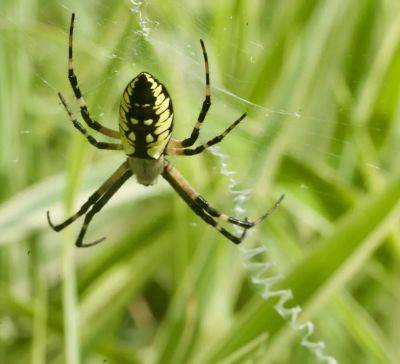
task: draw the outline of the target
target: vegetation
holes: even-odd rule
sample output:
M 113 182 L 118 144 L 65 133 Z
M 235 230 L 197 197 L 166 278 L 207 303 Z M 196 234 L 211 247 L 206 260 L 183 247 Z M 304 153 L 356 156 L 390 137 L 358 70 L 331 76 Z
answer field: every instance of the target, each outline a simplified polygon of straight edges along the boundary
M 236 189 L 251 189 L 245 215 L 256 216 L 267 209 L 284 192 L 286 196 L 280 208 L 246 241 L 245 246 L 264 244 L 268 252 L 262 259 L 274 262 L 274 272 L 285 275 L 275 288 L 291 288 L 294 298 L 286 307 L 302 305 L 301 321 L 312 319 L 317 330 L 311 339 L 326 342 L 326 352 L 342 363 L 397 363 L 399 358 L 400 290 L 400 30 L 398 1 L 291 0 L 247 1 L 121 1 L 53 2 L 34 0 L 1 0 L 0 13 L 0 363 L 71 363 L 316 363 L 316 358 L 300 344 L 303 334 L 292 330 L 274 309 L 277 299 L 263 300 L 244 265 L 240 250 L 198 219 L 163 180 L 149 189 L 130 180 L 94 220 L 87 239 L 108 238 L 100 246 L 78 250 L 74 245 L 82 220 L 57 235 L 48 227 L 44 213 L 50 209 L 55 222 L 72 213 L 124 160 L 121 152 L 97 151 L 72 127 L 56 96 L 61 90 L 77 113 L 78 109 L 67 81 L 67 34 L 71 11 L 77 12 L 75 35 L 75 67 L 91 112 L 107 126 L 116 128 L 118 106 L 124 85 L 140 71 L 149 71 L 166 84 L 174 100 L 176 137 L 182 138 L 190 132 L 202 104 L 204 76 L 199 37 L 205 40 L 210 60 L 213 103 L 201 140 L 216 134 L 246 110 L 250 117 L 221 144 L 220 150 L 229 160 L 211 154 L 170 159 L 196 188 L 219 209 L 235 214 L 234 192 L 228 187 L 237 181 Z M 236 175 L 223 174 L 222 161 Z

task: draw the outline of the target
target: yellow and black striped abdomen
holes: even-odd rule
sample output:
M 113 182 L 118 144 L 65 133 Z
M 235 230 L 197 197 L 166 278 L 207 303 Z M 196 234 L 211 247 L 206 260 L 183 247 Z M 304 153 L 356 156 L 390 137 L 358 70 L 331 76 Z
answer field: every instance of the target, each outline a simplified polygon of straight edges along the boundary
M 148 73 L 143 72 L 138 75 L 127 85 L 122 98 L 119 112 L 120 116 L 119 125 L 121 137 L 125 152 L 128 156 L 133 157 L 149 159 L 158 159 L 163 153 L 170 139 L 173 126 L 173 108 L 171 99 L 164 85 Z

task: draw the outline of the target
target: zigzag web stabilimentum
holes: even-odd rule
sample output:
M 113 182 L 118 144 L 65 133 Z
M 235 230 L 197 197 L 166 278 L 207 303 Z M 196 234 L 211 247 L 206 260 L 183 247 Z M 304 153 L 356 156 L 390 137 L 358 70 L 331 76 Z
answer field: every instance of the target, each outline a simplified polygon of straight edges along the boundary
M 258 287 L 258 292 L 265 301 L 274 298 L 278 300 L 274 307 L 276 311 L 284 320 L 288 321 L 292 329 L 301 333 L 301 345 L 312 353 L 318 361 L 333 364 L 337 363 L 335 357 L 325 354 L 325 343 L 321 341 L 314 341 L 310 338 L 314 332 L 314 325 L 311 321 L 301 322 L 299 316 L 302 308 L 298 305 L 288 307 L 293 297 L 291 289 L 279 289 L 273 287 L 285 277 L 282 273 L 276 272 L 275 265 L 268 254 L 266 243 L 261 240 L 255 242 L 251 239 L 253 234 L 249 233 L 250 240 L 237 247 L 240 254 L 243 267 L 248 271 L 252 283 Z M 237 217 L 247 215 L 244 205 L 251 195 L 251 189 L 239 189 L 240 182 L 233 176 L 237 173 L 231 169 L 228 164 L 229 157 L 221 151 L 219 147 L 215 146 L 210 149 L 212 154 L 218 158 L 220 166 L 220 171 L 228 180 L 228 188 L 230 193 L 234 198 L 234 210 Z M 189 64 L 201 67 L 201 59 L 196 58 L 197 52 L 193 52 L 193 47 L 189 46 L 182 52 L 175 46 L 150 35 L 151 26 L 147 24 L 159 24 L 150 20 L 142 12 L 144 2 L 131 0 L 133 5 L 132 10 L 138 17 L 141 29 L 138 33 L 154 44 L 169 48 L 169 50 L 177 53 L 187 60 Z M 212 90 L 233 98 L 245 105 L 261 110 L 266 116 L 275 115 L 298 119 L 305 118 L 299 111 L 292 112 L 267 108 L 242 98 L 227 90 L 213 85 Z M 198 79 L 199 83 L 203 81 L 200 75 L 195 71 L 190 71 L 192 78 Z M 323 118 L 307 117 L 320 122 L 324 122 Z M 237 233 L 241 233 L 240 228 L 236 227 Z M 260 345 L 265 345 L 263 339 Z M 304 188 L 303 183 L 300 188 Z
M 251 242 L 246 241 L 237 247 L 240 253 L 243 267 L 249 272 L 251 281 L 255 285 L 259 287 L 258 291 L 262 298 L 266 301 L 272 298 L 278 298 L 278 302 L 274 306 L 275 311 L 284 319 L 288 321 L 294 331 L 304 332 L 301 341 L 301 345 L 312 353 L 319 362 L 324 362 L 329 364 L 333 364 L 337 363 L 336 359 L 332 356 L 325 354 L 325 343 L 322 341 L 312 341 L 311 337 L 314 332 L 314 325 L 311 321 L 301 322 L 299 315 L 302 310 L 299 305 L 287 307 L 288 302 L 294 298 L 290 288 L 284 289 L 274 289 L 274 285 L 283 279 L 284 275 L 278 272 L 274 273 L 275 264 L 273 263 L 268 255 L 268 250 L 265 243 L 261 241 Z M 220 163 L 220 172 L 227 177 L 229 190 L 235 201 L 234 209 L 237 214 L 243 216 L 247 210 L 243 207 L 243 203 L 248 200 L 251 192 L 249 189 L 238 189 L 240 182 L 233 177 L 237 173 L 229 167 L 228 163 L 229 157 L 221 151 L 220 147 L 211 147 L 212 154 L 218 158 Z M 234 227 L 238 234 L 241 232 L 239 227 Z M 252 237 L 250 233 L 248 238 Z
M 180 2 L 175 3 L 174 11 L 181 10 L 193 24 L 190 32 L 183 26 L 184 22 L 168 23 L 168 19 L 157 17 L 160 13 L 154 9 L 154 2 L 131 0 L 126 0 L 126 6 L 134 22 L 130 33 L 125 37 L 130 43 L 129 55 L 119 44 L 110 50 L 100 38 L 96 40 L 97 57 L 101 63 L 106 57 L 119 60 L 120 64 L 110 68 L 105 76 L 99 79 L 93 79 L 93 73 L 81 72 L 82 83 L 88 98 L 105 87 L 109 81 L 121 80 L 121 84 L 127 81 L 120 75 L 125 69 L 133 73 L 150 68 L 173 92 L 172 96 L 176 107 L 176 129 L 180 134 L 179 125 L 184 125 L 183 130 L 188 130 L 195 118 L 195 109 L 201 101 L 204 80 L 202 58 L 197 38 L 204 38 L 210 58 L 213 104 L 210 116 L 204 126 L 204 134 L 202 141 L 225 126 L 229 118 L 220 118 L 224 107 L 229 115 L 250 109 L 256 113 L 256 117 L 252 117 L 241 125 L 233 138 L 241 138 L 244 143 L 257 150 L 259 144 L 251 138 L 263 127 L 271 128 L 268 141 L 280 135 L 280 126 L 285 123 L 296 129 L 289 148 L 282 150 L 281 155 L 288 158 L 294 155 L 306 162 L 306 156 L 319 157 L 332 161 L 344 175 L 354 170 L 354 144 L 348 133 L 340 134 L 323 132 L 337 125 L 356 133 L 360 127 L 344 119 L 334 120 L 330 113 L 314 112 L 312 107 L 299 108 L 296 104 L 287 104 L 276 101 L 277 97 L 262 104 L 262 101 L 250 101 L 248 95 L 231 86 L 222 86 L 220 80 L 232 78 L 238 84 L 245 82 L 246 77 L 233 76 L 222 67 L 218 67 L 219 57 L 224 51 L 217 47 L 228 47 L 232 52 L 245 54 L 248 61 L 247 71 L 251 71 L 258 52 L 262 51 L 266 46 L 262 40 L 248 41 L 246 47 L 236 45 L 233 38 L 228 46 L 216 38 L 211 32 L 200 8 L 190 7 Z M 312 351 L 314 355 L 322 361 L 334 363 L 334 359 L 324 354 L 323 344 L 311 341 L 310 336 L 314 329 L 312 323 L 299 323 L 300 307 L 285 308 L 292 295 L 290 290 L 274 290 L 274 285 L 281 281 L 283 276 L 272 274 L 278 268 L 271 261 L 267 242 L 262 240 L 250 247 L 255 235 L 249 234 L 249 240 L 243 248 L 239 247 L 244 266 L 249 272 L 253 283 L 259 287 L 260 293 L 265 300 L 274 297 L 278 299 L 275 309 L 295 330 L 305 332 L 301 344 Z M 275 170 L 276 179 L 284 179 L 280 193 L 286 193 L 287 196 L 283 203 L 283 209 L 298 204 L 299 225 L 307 222 L 308 216 L 317 222 L 317 233 L 324 233 L 332 228 L 332 222 L 323 215 L 313 211 L 307 204 L 303 204 L 295 193 L 289 195 L 285 189 L 287 183 L 291 185 L 291 192 L 310 193 L 317 197 L 331 197 L 323 186 L 308 184 L 308 180 L 295 177 L 287 169 Z M 228 167 L 226 155 L 214 148 L 213 153 L 217 155 L 221 164 L 221 173 L 229 178 L 230 191 L 235 198 L 235 211 L 239 217 L 246 215 L 243 205 L 252 190 L 242 191 L 236 190 L 238 183 L 233 177 L 232 171 Z M 366 160 L 358 163 L 368 172 L 378 171 L 385 174 L 387 166 L 377 161 Z M 77 27 L 76 43 L 89 41 L 83 35 L 95 36 L 95 31 L 85 33 L 83 19 Z M 115 24 L 116 30 L 122 29 L 122 23 L 106 10 L 101 22 Z M 97 115 L 111 111 L 113 105 L 93 103 L 92 108 Z M 176 67 L 185 82 L 175 84 L 181 86 L 189 85 L 188 89 L 174 87 L 173 82 L 177 77 Z M 38 71 L 37 76 L 41 78 L 46 87 L 51 87 L 43 71 Z M 379 125 L 375 124 L 371 127 L 375 134 L 384 134 Z M 77 46 L 77 67 L 84 68 L 78 61 L 83 51 Z M 193 88 L 198 90 L 198 98 L 190 99 Z M 328 144 L 337 144 L 339 150 L 324 148 Z M 228 152 L 233 158 L 237 158 L 239 152 L 235 150 Z M 97 2 L 98 7 L 108 8 L 109 4 Z M 152 52 L 144 51 L 148 42 Z M 183 109 L 185 102 L 190 104 L 190 108 Z M 245 186 L 252 184 L 244 177 Z M 187 92 L 190 96 L 179 98 Z M 269 148 L 267 141 L 262 147 Z M 142 42 L 136 42 L 136 38 L 141 38 Z M 254 176 L 251 170 L 249 179 Z M 238 107 L 230 109 L 232 104 Z M 321 172 L 333 172 L 328 169 Z M 314 127 L 308 128 L 311 123 Z

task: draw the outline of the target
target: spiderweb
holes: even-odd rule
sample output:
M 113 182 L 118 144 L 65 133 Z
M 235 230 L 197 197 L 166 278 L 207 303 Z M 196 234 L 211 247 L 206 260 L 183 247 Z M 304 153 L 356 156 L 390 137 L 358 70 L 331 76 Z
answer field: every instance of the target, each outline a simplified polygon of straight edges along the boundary
M 281 192 L 286 193 L 285 203 L 298 192 L 302 197 L 310 192 L 327 197 L 325 189 L 306 184 L 303 180 L 277 170 L 275 165 L 279 162 L 276 157 L 279 152 L 285 156 L 297 155 L 299 159 L 310 158 L 312 163 L 318 164 L 321 159 L 329 159 L 343 174 L 347 173 L 349 160 L 344 159 L 342 155 L 351 155 L 351 146 L 345 133 L 333 136 L 325 131 L 335 127 L 333 122 L 319 111 L 313 112 L 316 103 L 326 103 L 327 112 L 330 107 L 327 95 L 322 95 L 304 111 L 300 106 L 306 96 L 297 90 L 297 99 L 291 104 L 285 104 L 284 95 L 270 96 L 268 105 L 242 96 L 240 90 L 246 87 L 246 77 L 240 77 L 234 71 L 234 66 L 228 70 L 218 66 L 220 54 L 244 55 L 249 73 L 266 47 L 270 45 L 268 36 L 242 42 L 238 47 L 234 41 L 229 43 L 214 39 L 201 3 L 169 2 L 166 6 L 187 19 L 177 24 L 171 19 L 162 18 L 154 1 L 125 0 L 124 6 L 132 25 L 124 37 L 124 44 L 107 48 L 110 36 L 84 41 L 85 34 L 95 34 L 96 30 L 111 23 L 117 33 L 124 33 L 124 27 L 115 14 L 109 14 L 111 6 L 99 1 L 90 1 L 91 5 L 103 13 L 101 24 L 90 24 L 90 15 L 87 9 L 74 8 L 66 2 L 60 2 L 60 12 L 64 14 L 74 11 L 78 14 L 76 29 L 81 34 L 75 40 L 81 52 L 85 42 L 94 42 L 97 50 L 95 58 L 99 65 L 111 59 L 115 61 L 109 69 L 104 71 L 105 77 L 91 83 L 94 73 L 88 75 L 81 64 L 80 77 L 86 95 L 100 94 L 108 82 L 120 83 L 121 90 L 129 77 L 122 77 L 121 73 L 132 76 L 132 68 L 147 70 L 157 75 L 166 84 L 174 84 L 172 91 L 175 100 L 176 115 L 191 115 L 191 122 L 185 120 L 184 127 L 177 125 L 177 131 L 181 136 L 194 124 L 195 114 L 186 105 L 193 105 L 192 100 L 202 100 L 204 78 L 202 60 L 197 38 L 205 38 L 210 59 L 213 106 L 208 117 L 218 121 L 214 126 L 206 122 L 202 131 L 202 140 L 206 140 L 220 130 L 243 109 L 249 111 L 251 122 L 237 131 L 237 138 L 244 147 L 255 151 L 254 163 L 248 168 L 240 162 L 241 151 L 235 148 L 233 143 L 213 148 L 211 152 L 215 157 L 215 165 L 226 178 L 229 191 L 235 202 L 233 208 L 237 216 L 248 216 L 246 202 L 253 197 L 252 179 L 264 180 L 267 192 L 272 192 L 271 183 L 274 179 L 283 181 L 282 186 L 290 185 L 293 193 L 289 195 L 284 191 L 273 191 L 277 198 Z M 291 289 L 273 289 L 284 276 L 269 254 L 269 241 L 259 237 L 255 233 L 250 235 L 245 245 L 238 248 L 244 268 L 248 271 L 252 283 L 260 288 L 259 293 L 264 300 L 277 299 L 276 312 L 287 321 L 294 330 L 301 332 L 301 345 L 309 350 L 319 361 L 334 364 L 336 360 L 325 353 L 323 341 L 313 341 L 314 324 L 310 321 L 302 322 L 299 318 L 301 307 L 295 305 L 289 308 L 292 295 Z M 294 48 L 299 64 L 298 68 L 290 64 L 284 66 L 289 70 L 282 73 L 281 80 L 274 80 L 290 86 L 289 78 L 294 77 L 292 87 L 296 90 L 296 80 L 300 85 L 310 83 L 309 72 L 315 65 L 315 58 L 307 59 L 308 65 L 304 68 L 303 53 L 319 54 L 312 49 L 305 50 Z M 43 83 L 44 89 L 55 94 L 60 89 L 54 80 L 49 80 L 44 71 L 39 69 L 35 75 Z M 93 105 L 92 112 L 100 117 L 113 120 L 108 114 L 112 107 L 101 105 Z M 221 14 L 226 24 L 224 37 L 235 31 L 232 14 Z M 385 168 L 373 161 L 363 161 L 363 167 L 371 171 Z M 345 10 L 339 6 L 335 8 L 320 9 L 332 14 L 328 19 Z M 338 150 L 349 149 L 348 153 L 334 153 L 326 146 L 336 144 Z M 267 162 L 259 162 L 257 157 L 267 150 L 270 152 Z M 20 132 L 20 138 L 28 138 L 31 131 L 23 127 Z M 251 136 L 261 132 L 265 137 L 259 142 L 255 142 Z M 320 223 L 322 230 L 330 228 L 329 223 L 323 219 Z M 338 123 L 345 129 L 350 129 L 350 123 L 345 120 Z M 316 39 L 323 44 L 325 35 L 322 30 Z M 185 89 L 185 85 L 193 83 L 196 87 Z M 35 40 L 32 36 L 30 46 L 35 48 Z M 17 154 L 12 161 L 17 164 L 19 160 Z M 374 127 L 377 134 L 383 131 L 378 127 Z M 316 216 L 305 216 L 303 222 Z M 222 79 L 227 81 L 228 86 L 222 86 Z M 238 171 L 249 172 L 241 176 Z M 224 48 L 212 47 L 212 43 Z M 59 30 L 66 35 L 67 29 Z M 148 44 L 152 45 L 154 49 L 150 51 Z M 292 127 L 287 132 L 286 124 Z M 50 63 L 49 67 L 60 67 Z M 111 98 L 111 104 L 118 101 Z M 274 19 L 266 19 L 270 24 Z
M 310 338 L 313 334 L 315 330 L 314 325 L 310 320 L 300 324 L 299 315 L 302 310 L 300 306 L 287 307 L 293 297 L 291 289 L 277 289 L 273 286 L 283 279 L 284 275 L 279 272 L 274 272 L 276 265 L 268 255 L 267 244 L 262 241 L 258 241 L 252 245 L 247 242 L 238 248 L 242 257 L 242 265 L 249 273 L 251 277 L 251 282 L 255 285 L 261 287 L 260 294 L 263 299 L 267 301 L 272 298 L 278 298 L 278 302 L 275 304 L 274 308 L 281 317 L 289 321 L 292 328 L 297 331 L 305 331 L 301 340 L 301 345 L 306 348 L 321 362 L 332 364 L 338 363 L 335 358 L 324 353 L 325 343 L 322 341 L 315 342 Z M 229 168 L 228 161 L 229 158 L 216 147 L 212 147 L 212 153 L 220 159 L 221 167 L 221 171 L 229 180 L 229 190 L 235 198 L 235 212 L 239 215 L 243 216 L 246 211 L 243 207 L 243 203 L 249 199 L 251 191 L 247 189 L 243 190 L 237 188 L 241 183 L 231 176 L 236 173 Z M 236 227 L 237 234 L 240 234 L 240 229 Z
M 283 278 L 283 274 L 279 272 L 275 274 L 272 269 L 275 265 L 267 253 L 267 242 L 259 241 L 252 245 L 248 245 L 248 242 L 238 248 L 242 258 L 243 267 L 249 272 L 253 284 L 261 287 L 260 295 L 266 301 L 272 298 L 279 298 L 274 307 L 276 311 L 281 317 L 290 322 L 291 327 L 295 330 L 303 333 L 301 341 L 301 345 L 310 351 L 318 361 L 333 364 L 337 363 L 336 359 L 332 356 L 325 354 L 325 343 L 322 341 L 312 341 L 311 337 L 315 331 L 314 325 L 311 321 L 299 322 L 299 316 L 301 309 L 300 305 L 288 307 L 288 302 L 293 298 L 291 289 L 274 289 L 274 285 Z M 229 190 L 235 201 L 234 210 L 237 216 L 243 216 L 247 213 L 244 204 L 250 197 L 251 193 L 251 189 L 240 189 L 240 182 L 234 176 L 238 173 L 229 167 L 229 157 L 221 151 L 220 147 L 216 146 L 211 148 L 211 153 L 219 159 L 220 165 L 220 172 L 227 177 Z M 274 114 L 289 117 L 296 119 L 301 119 L 302 115 L 297 111 L 293 112 L 281 110 L 274 110 L 247 100 L 223 88 L 213 86 L 213 91 L 216 90 L 248 106 L 259 109 L 267 116 Z M 151 29 L 159 24 L 157 21 L 152 21 L 144 15 L 145 9 L 145 3 L 133 0 L 131 0 L 133 5 L 131 9 L 138 17 L 140 26 L 138 33 L 148 40 L 151 35 Z M 235 225 L 236 234 L 240 235 L 241 230 Z M 193 51 L 189 53 L 193 57 Z M 250 57 L 250 63 L 252 63 L 252 57 Z M 316 120 L 319 118 L 309 118 Z M 322 118 L 318 121 L 324 121 Z

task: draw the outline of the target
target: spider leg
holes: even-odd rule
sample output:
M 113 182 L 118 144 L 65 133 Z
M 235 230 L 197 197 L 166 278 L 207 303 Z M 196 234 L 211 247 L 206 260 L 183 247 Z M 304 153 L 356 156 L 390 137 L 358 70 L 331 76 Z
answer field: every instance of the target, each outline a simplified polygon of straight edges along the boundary
M 186 156 L 198 154 L 202 152 L 213 145 L 217 144 L 222 141 L 227 134 L 231 131 L 246 117 L 247 113 L 245 113 L 235 121 L 222 133 L 205 143 L 197 147 L 193 148 L 185 148 L 181 149 L 179 148 L 175 148 L 173 144 L 167 147 L 167 154 L 174 155 L 184 155 Z
M 276 202 L 272 208 L 255 221 L 250 221 L 246 218 L 245 220 L 240 220 L 229 216 L 218 211 L 210 206 L 207 201 L 196 192 L 176 169 L 170 164 L 167 161 L 164 167 L 163 176 L 174 189 L 196 214 L 230 240 L 236 244 L 239 244 L 244 238 L 247 230 L 262 221 L 278 207 L 283 198 L 283 196 Z M 232 224 L 237 225 L 243 228 L 243 232 L 240 237 L 234 235 L 219 225 L 213 217 L 219 218 Z
M 120 134 L 119 132 L 103 126 L 98 122 L 91 118 L 90 114 L 83 96 L 79 87 L 77 77 L 74 71 L 73 62 L 73 31 L 74 27 L 75 13 L 72 13 L 69 34 L 69 40 L 68 63 L 68 78 L 73 91 L 77 101 L 80 107 L 82 117 L 88 126 L 93 129 L 105 135 L 113 138 L 120 139 Z
M 118 190 L 132 175 L 132 171 L 128 168 L 114 183 L 104 194 L 101 198 L 97 200 L 90 210 L 89 210 L 85 216 L 84 222 L 77 239 L 75 243 L 76 247 L 90 247 L 95 245 L 105 240 L 105 236 L 101 238 L 89 243 L 83 243 L 83 239 L 86 233 L 88 227 L 92 219 L 97 212 L 99 212 L 110 199 Z
M 256 225 L 262 221 L 270 215 L 280 204 L 284 197 L 284 195 L 280 196 L 280 197 L 269 210 L 258 218 L 256 220 L 252 221 L 247 218 L 243 220 L 228 216 L 227 214 L 222 213 L 210 205 L 206 199 L 202 196 L 197 193 L 185 178 L 181 175 L 179 171 L 166 161 L 168 173 L 177 183 L 193 201 L 198 207 L 206 211 L 210 216 L 218 218 L 222 220 L 241 227 L 248 229 Z
M 190 137 L 187 138 L 181 141 L 172 140 L 171 143 L 172 147 L 177 148 L 189 147 L 193 145 L 197 139 L 199 135 L 200 129 L 209 109 L 211 105 L 209 67 L 208 58 L 205 46 L 203 40 L 200 39 L 200 42 L 203 54 L 204 60 L 206 81 L 205 90 L 205 98 L 203 102 L 201 110 L 198 117 L 197 122 L 194 127 L 191 133 Z
M 65 99 L 61 93 L 58 93 L 59 98 L 70 118 L 71 122 L 72 122 L 74 127 L 80 131 L 92 145 L 99 149 L 114 150 L 122 150 L 124 146 L 120 143 L 114 143 L 98 142 L 92 135 L 88 134 L 87 130 L 83 127 L 81 123 L 77 120 L 69 107 Z
M 217 210 L 211 206 L 209 204 L 202 196 L 198 195 L 195 200 L 198 205 L 202 208 L 210 215 L 214 217 L 220 218 L 221 220 L 226 221 L 232 224 L 248 229 L 253 227 L 261 222 L 267 218 L 274 210 L 278 208 L 282 201 L 285 195 L 281 195 L 275 202 L 270 209 L 258 218 L 252 221 L 247 218 L 243 220 L 231 217 Z
M 53 230 L 57 232 L 63 229 L 69 225 L 77 219 L 88 211 L 90 207 L 96 203 L 106 191 L 110 189 L 113 184 L 116 183 L 127 170 L 130 170 L 126 160 L 88 199 L 75 214 L 68 218 L 63 222 L 59 224 L 54 225 L 51 220 L 49 211 L 47 211 L 47 216 L 48 222 L 50 226 Z
M 186 203 L 193 211 L 197 215 L 204 221 L 208 224 L 212 226 L 219 232 L 235 244 L 239 244 L 244 238 L 246 233 L 246 229 L 243 230 L 243 232 L 240 236 L 236 236 L 231 233 L 219 225 L 216 221 L 195 203 L 193 198 L 187 194 L 185 190 L 181 187 L 179 182 L 174 178 L 169 169 L 170 165 L 167 165 L 164 170 L 162 175 Z

